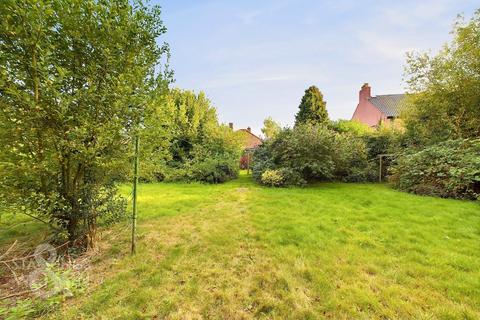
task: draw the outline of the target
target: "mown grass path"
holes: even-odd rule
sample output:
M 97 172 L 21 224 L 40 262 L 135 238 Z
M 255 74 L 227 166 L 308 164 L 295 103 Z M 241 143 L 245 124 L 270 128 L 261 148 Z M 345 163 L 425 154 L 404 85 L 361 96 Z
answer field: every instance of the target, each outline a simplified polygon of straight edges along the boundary
M 139 195 L 139 227 L 138 252 L 134 257 L 128 254 L 129 232 L 117 226 L 105 234 L 101 242 L 101 253 L 93 264 L 90 271 L 93 286 L 85 294 L 70 301 L 52 318 L 65 319 L 248 319 L 253 318 L 276 319 L 386 319 L 390 318 L 449 319 L 480 318 L 480 207 L 478 203 L 420 197 L 394 191 L 384 185 L 328 183 L 302 189 L 272 189 L 259 187 L 243 176 L 238 180 L 219 186 L 191 184 L 163 184 L 141 185 Z

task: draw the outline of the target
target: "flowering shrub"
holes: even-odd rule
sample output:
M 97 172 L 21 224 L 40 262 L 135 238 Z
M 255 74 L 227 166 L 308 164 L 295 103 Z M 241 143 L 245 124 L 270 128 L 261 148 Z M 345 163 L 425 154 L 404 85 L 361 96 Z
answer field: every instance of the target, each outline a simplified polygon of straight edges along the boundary
M 285 181 L 285 180 L 280 170 L 273 170 L 267 169 L 261 176 L 261 183 L 268 186 L 275 187 L 279 187 L 284 185 Z

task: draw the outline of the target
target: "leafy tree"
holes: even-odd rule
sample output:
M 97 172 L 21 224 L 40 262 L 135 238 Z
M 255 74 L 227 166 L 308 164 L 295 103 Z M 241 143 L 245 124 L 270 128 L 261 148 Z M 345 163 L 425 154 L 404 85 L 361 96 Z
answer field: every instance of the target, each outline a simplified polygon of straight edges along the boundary
M 307 123 L 314 124 L 327 124 L 329 121 L 328 114 L 326 108 L 326 103 L 323 99 L 323 95 L 316 86 L 310 86 L 305 92 L 300 104 L 298 113 L 296 115 L 295 125 L 303 124 Z
M 264 121 L 264 126 L 261 130 L 264 135 L 266 139 L 270 139 L 276 136 L 281 130 L 281 126 L 270 117 L 267 117 Z
M 411 93 L 409 107 L 403 116 L 405 120 L 406 133 L 412 145 L 420 146 L 432 144 L 450 139 L 476 137 L 480 136 L 480 13 L 479 9 L 468 23 L 461 18 L 456 24 L 453 31 L 454 37 L 451 43 L 446 45 L 437 55 L 433 56 L 426 54 L 409 54 L 407 61 L 406 76 Z
M 203 181 L 213 183 L 223 182 L 234 177 L 238 174 L 238 164 L 241 148 L 241 133 L 234 132 L 218 122 L 216 111 L 202 91 L 198 94 L 188 90 L 172 89 L 166 94 L 156 98 L 154 111 L 149 114 L 145 121 L 145 128 L 142 132 L 142 138 L 141 153 L 144 160 L 142 165 L 141 178 L 146 181 L 173 180 Z
M 171 127 L 173 138 L 171 147 L 172 161 L 171 165 L 182 164 L 194 157 L 195 150 L 195 146 L 206 145 L 208 139 L 213 133 L 219 125 L 215 108 L 212 107 L 210 102 L 203 91 L 196 95 L 193 91 L 173 89 L 167 97 L 167 104 L 168 108 L 172 113 L 172 122 Z
M 165 95 L 161 93 L 154 96 L 151 108 L 147 114 L 143 122 L 143 128 L 139 131 L 140 141 L 140 174 L 139 179 L 144 182 L 162 181 L 165 177 L 168 170 L 168 165 L 172 160 L 172 156 L 170 149 L 174 137 L 173 130 L 173 106 L 168 103 L 168 91 Z M 129 178 L 133 178 L 133 171 L 132 174 Z
M 98 219 L 109 220 L 124 212 L 125 202 L 116 195 L 115 181 L 125 170 L 131 145 L 130 137 L 151 106 L 151 92 L 165 90 L 170 73 L 159 65 L 160 58 L 168 56 L 168 46 L 158 46 L 156 39 L 166 31 L 161 19 L 159 7 L 148 8 L 139 1 L 119 0 L 88 1 L 78 0 L 49 0 L 27 1 L 6 0 L 0 2 L 0 190 L 2 197 L 22 209 L 24 213 L 48 223 L 66 234 L 70 240 L 93 247 Z

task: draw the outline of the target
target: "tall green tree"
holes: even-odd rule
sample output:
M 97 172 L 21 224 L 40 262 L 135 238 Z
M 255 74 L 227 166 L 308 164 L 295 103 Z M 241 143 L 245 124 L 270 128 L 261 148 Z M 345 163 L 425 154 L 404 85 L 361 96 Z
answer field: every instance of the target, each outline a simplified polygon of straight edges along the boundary
M 453 30 L 453 40 L 434 56 L 426 54 L 409 54 L 407 61 L 406 76 L 410 91 L 410 105 L 404 115 L 407 136 L 411 144 L 421 146 L 431 144 L 450 139 L 480 137 L 480 10 L 477 10 L 471 20 L 467 22 L 462 18 L 457 22 Z
M 174 180 L 198 180 L 199 176 L 194 173 L 194 167 L 200 167 L 204 173 L 208 171 L 215 171 L 215 166 L 221 166 L 225 164 L 234 169 L 238 164 L 241 148 L 241 134 L 233 131 L 219 123 L 216 110 L 203 92 L 197 94 L 190 90 L 172 89 L 167 94 L 156 97 L 155 110 L 145 119 L 142 134 L 142 141 L 141 152 L 143 160 L 141 166 L 141 178 L 150 181 L 156 181 L 165 179 Z M 206 162 L 215 165 L 206 166 Z M 213 178 L 214 182 L 220 182 Z
M 188 90 L 172 89 L 167 98 L 168 109 L 173 112 L 172 127 L 171 127 L 173 138 L 171 148 L 172 159 L 180 164 L 191 159 L 194 155 L 195 147 L 201 145 L 205 145 L 209 137 L 211 137 L 214 131 L 219 125 L 216 110 L 203 92 L 196 94 L 192 91 Z
M 1 196 L 28 214 L 66 232 L 69 240 L 93 247 L 98 220 L 106 221 L 125 211 L 124 202 L 116 196 L 115 181 L 125 168 L 131 148 L 131 137 L 150 109 L 152 94 L 166 89 L 169 70 L 158 63 L 162 57 L 168 57 L 168 45 L 157 45 L 157 40 L 166 30 L 160 18 L 160 7 L 145 7 L 140 1 L 120 0 L 87 1 L 81 0 L 45 0 L 27 1 L 5 0 L 0 2 L 0 185 Z
M 319 89 L 315 86 L 310 86 L 305 92 L 300 104 L 298 113 L 296 115 L 295 121 L 295 125 L 304 124 L 308 123 L 311 124 L 326 124 L 329 120 L 328 113 L 326 109 L 326 103 L 323 98 L 323 96 Z
M 280 124 L 275 121 L 270 117 L 267 117 L 263 122 L 264 126 L 261 130 L 267 140 L 275 137 L 281 130 L 281 128 Z

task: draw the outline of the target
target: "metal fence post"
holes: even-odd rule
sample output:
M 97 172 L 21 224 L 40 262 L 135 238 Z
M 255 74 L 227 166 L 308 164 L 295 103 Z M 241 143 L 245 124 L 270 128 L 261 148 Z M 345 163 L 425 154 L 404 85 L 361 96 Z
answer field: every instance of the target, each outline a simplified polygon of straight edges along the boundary
M 133 255 L 136 251 L 136 245 L 135 238 L 136 234 L 137 212 L 137 190 L 138 178 L 139 156 L 139 139 L 138 134 L 135 138 L 135 145 L 134 166 L 133 189 L 133 202 L 132 209 L 133 207 L 132 218 L 132 231 L 131 248 L 131 252 Z

